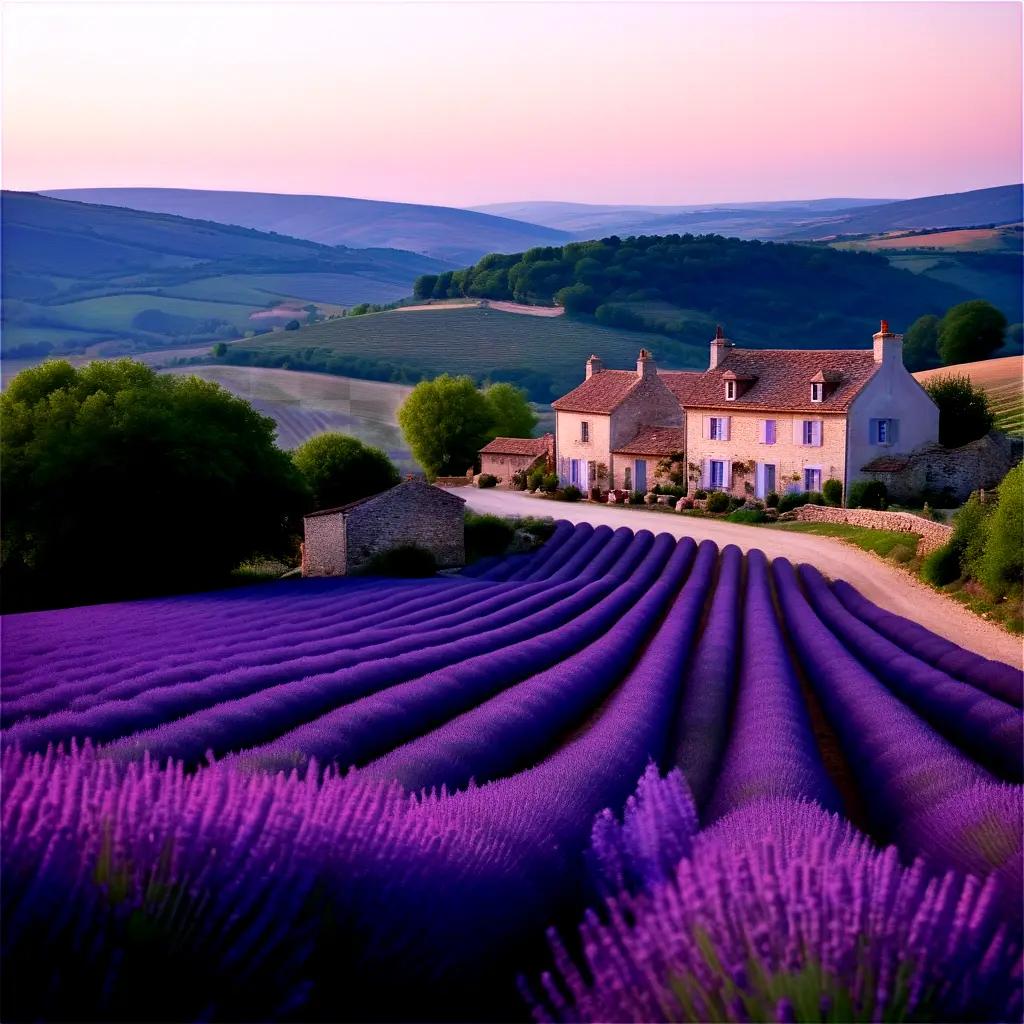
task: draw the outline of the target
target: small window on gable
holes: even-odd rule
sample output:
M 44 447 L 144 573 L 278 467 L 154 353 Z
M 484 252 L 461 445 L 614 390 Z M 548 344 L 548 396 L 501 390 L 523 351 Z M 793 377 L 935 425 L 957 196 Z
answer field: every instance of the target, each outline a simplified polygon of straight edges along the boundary
M 811 384 L 811 401 L 817 403 L 823 401 L 824 384 L 816 382 Z
M 727 380 L 725 383 L 725 394 L 726 400 L 733 401 L 736 399 L 736 390 L 737 382 L 734 380 Z
M 580 428 L 580 438 L 581 442 L 589 442 L 589 425 L 588 421 L 581 421 Z

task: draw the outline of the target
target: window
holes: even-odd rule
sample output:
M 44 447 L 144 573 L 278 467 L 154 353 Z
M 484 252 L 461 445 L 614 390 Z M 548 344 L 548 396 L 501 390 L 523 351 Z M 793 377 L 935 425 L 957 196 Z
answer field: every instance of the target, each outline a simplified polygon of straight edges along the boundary
M 624 470 L 623 481 L 624 490 L 631 491 L 632 489 L 632 468 L 627 466 Z
M 764 420 L 762 434 L 763 443 L 771 445 L 776 444 L 776 420 Z
M 769 493 L 776 491 L 776 468 L 775 464 L 763 463 L 758 463 L 755 480 L 755 496 L 762 499 Z
M 898 420 L 890 418 L 871 420 L 871 443 L 882 446 L 890 446 L 896 444 L 898 439 Z
M 795 436 L 794 440 L 805 446 L 820 446 L 822 443 L 822 422 L 819 420 L 805 420 L 796 422 Z
M 580 441 L 584 443 L 589 442 L 589 425 L 588 421 L 581 421 L 580 428 Z
M 817 403 L 823 401 L 823 393 L 824 385 L 821 383 L 811 383 L 811 401 Z
M 711 489 L 721 489 L 725 488 L 726 468 L 727 463 L 723 460 L 710 460 L 710 467 L 709 481 Z
M 710 417 L 709 424 L 709 436 L 711 440 L 727 440 L 726 421 L 724 417 Z
M 802 443 L 805 445 L 809 445 L 813 444 L 813 421 L 805 420 L 802 425 Z
M 822 471 L 820 467 L 809 467 L 804 469 L 804 491 L 821 491 Z
M 725 393 L 726 400 L 733 401 L 736 397 L 736 381 L 729 380 L 725 382 L 726 395 Z

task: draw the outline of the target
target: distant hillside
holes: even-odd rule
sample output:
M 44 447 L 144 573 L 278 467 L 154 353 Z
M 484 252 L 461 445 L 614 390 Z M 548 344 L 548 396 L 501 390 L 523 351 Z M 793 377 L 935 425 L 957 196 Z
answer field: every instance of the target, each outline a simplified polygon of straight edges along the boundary
M 363 302 L 389 302 L 408 294 L 417 275 L 446 266 L 427 257 L 394 250 L 355 250 L 185 218 L 54 199 L 30 193 L 3 192 L 2 207 L 4 352 L 14 358 L 45 354 L 50 351 L 135 351 L 217 338 L 239 338 L 248 330 L 266 330 L 292 319 L 306 320 L 319 302 L 328 310 Z
M 877 206 L 844 211 L 789 233 L 786 238 L 822 238 L 838 235 L 871 234 L 903 229 L 972 226 L 990 224 L 1010 224 L 1020 222 L 1024 216 L 1024 185 L 1016 184 L 986 189 L 900 201 Z
M 557 303 L 573 316 L 591 317 L 606 325 L 660 332 L 690 344 L 705 344 L 716 322 L 724 323 L 731 338 L 749 345 L 788 347 L 837 347 L 866 344 L 882 316 L 904 327 L 924 313 L 940 313 L 972 295 L 957 286 L 891 267 L 885 257 L 867 252 L 841 252 L 828 247 L 746 241 L 718 236 L 671 235 L 579 242 L 512 255 L 489 255 L 469 269 L 421 277 L 416 284 L 416 297 L 451 298 L 461 295 L 548 305 Z
M 224 360 L 229 363 L 326 372 L 348 376 L 410 383 L 442 373 L 468 374 L 478 381 L 512 381 L 527 389 L 533 400 L 545 403 L 579 383 L 588 355 L 598 351 L 611 367 L 633 367 L 640 346 L 652 349 L 660 365 L 671 368 L 704 368 L 707 360 L 706 338 L 696 348 L 669 338 L 626 331 L 560 317 L 535 317 L 474 306 L 420 310 L 399 310 L 323 322 L 294 332 L 281 332 L 229 346 Z
M 557 244 L 571 237 L 564 231 L 464 209 L 325 196 L 172 189 L 126 188 L 64 189 L 47 193 L 54 197 L 209 220 L 292 236 L 329 245 L 396 248 L 424 254 L 458 264 L 472 261 L 489 252 L 519 251 L 537 245 Z

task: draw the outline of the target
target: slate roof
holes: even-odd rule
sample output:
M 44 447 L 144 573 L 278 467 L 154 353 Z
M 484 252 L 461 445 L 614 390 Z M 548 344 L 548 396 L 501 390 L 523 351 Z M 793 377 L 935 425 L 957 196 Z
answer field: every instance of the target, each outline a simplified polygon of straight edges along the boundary
M 516 438 L 496 437 L 481 449 L 479 450 L 480 454 L 498 454 L 520 456 L 541 456 L 547 453 L 549 441 L 553 441 L 552 435 L 547 434 L 539 438 Z
M 735 407 L 750 410 L 837 413 L 844 413 L 878 369 L 872 349 L 854 350 L 757 350 L 732 348 L 726 350 L 718 366 L 699 375 L 699 381 L 691 387 L 686 407 L 722 409 Z M 734 401 L 726 401 L 724 384 L 730 371 L 739 379 L 747 378 L 750 383 Z M 814 379 L 828 381 L 833 386 L 822 402 L 812 402 L 810 383 Z
M 623 454 L 657 456 L 665 456 L 677 451 L 684 451 L 686 447 L 686 430 L 680 427 L 641 426 L 638 432 L 631 440 L 616 448 L 613 454 Z
M 399 492 L 413 488 L 429 487 L 433 489 L 434 485 L 430 484 L 423 480 L 413 478 L 404 481 L 384 491 L 355 500 L 344 505 L 315 511 L 304 515 L 304 519 L 347 512 L 370 501 L 386 496 L 397 496 Z M 465 505 L 466 499 L 437 487 L 438 493 L 444 496 L 444 498 Z

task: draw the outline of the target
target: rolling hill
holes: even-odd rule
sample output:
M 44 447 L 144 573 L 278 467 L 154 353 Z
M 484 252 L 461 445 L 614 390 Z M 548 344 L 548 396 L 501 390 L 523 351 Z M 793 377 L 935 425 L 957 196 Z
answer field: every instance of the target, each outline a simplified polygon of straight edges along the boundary
M 512 381 L 525 388 L 533 400 L 545 403 L 579 383 L 587 356 L 599 351 L 610 366 L 634 366 L 639 347 L 652 348 L 661 366 L 668 368 L 700 368 L 707 364 L 706 345 L 693 346 L 665 337 L 622 330 L 562 317 L 533 317 L 477 306 L 444 309 L 398 310 L 328 321 L 290 332 L 282 332 L 229 345 L 224 358 L 230 364 L 278 367 L 409 383 L 445 372 L 469 375 L 478 381 Z
M 991 409 L 996 416 L 996 428 L 1012 435 L 1024 435 L 1024 357 L 1016 355 L 916 372 L 914 376 L 921 383 L 947 376 L 967 376 L 973 384 L 987 393 Z
M 470 262 L 489 252 L 519 251 L 536 245 L 558 244 L 571 236 L 561 230 L 464 209 L 327 196 L 148 188 L 63 189 L 46 193 L 52 197 L 221 222 L 306 239 L 328 245 L 410 250 L 455 263 Z
M 447 265 L 414 253 L 383 249 L 349 249 L 209 222 L 56 199 L 28 193 L 3 192 L 2 203 L 4 351 L 10 357 L 41 355 L 51 351 L 135 351 L 221 338 L 239 338 L 248 330 L 264 330 L 292 319 L 306 320 L 319 303 L 327 311 L 361 302 L 388 302 L 407 295 L 418 274 L 442 269 Z

